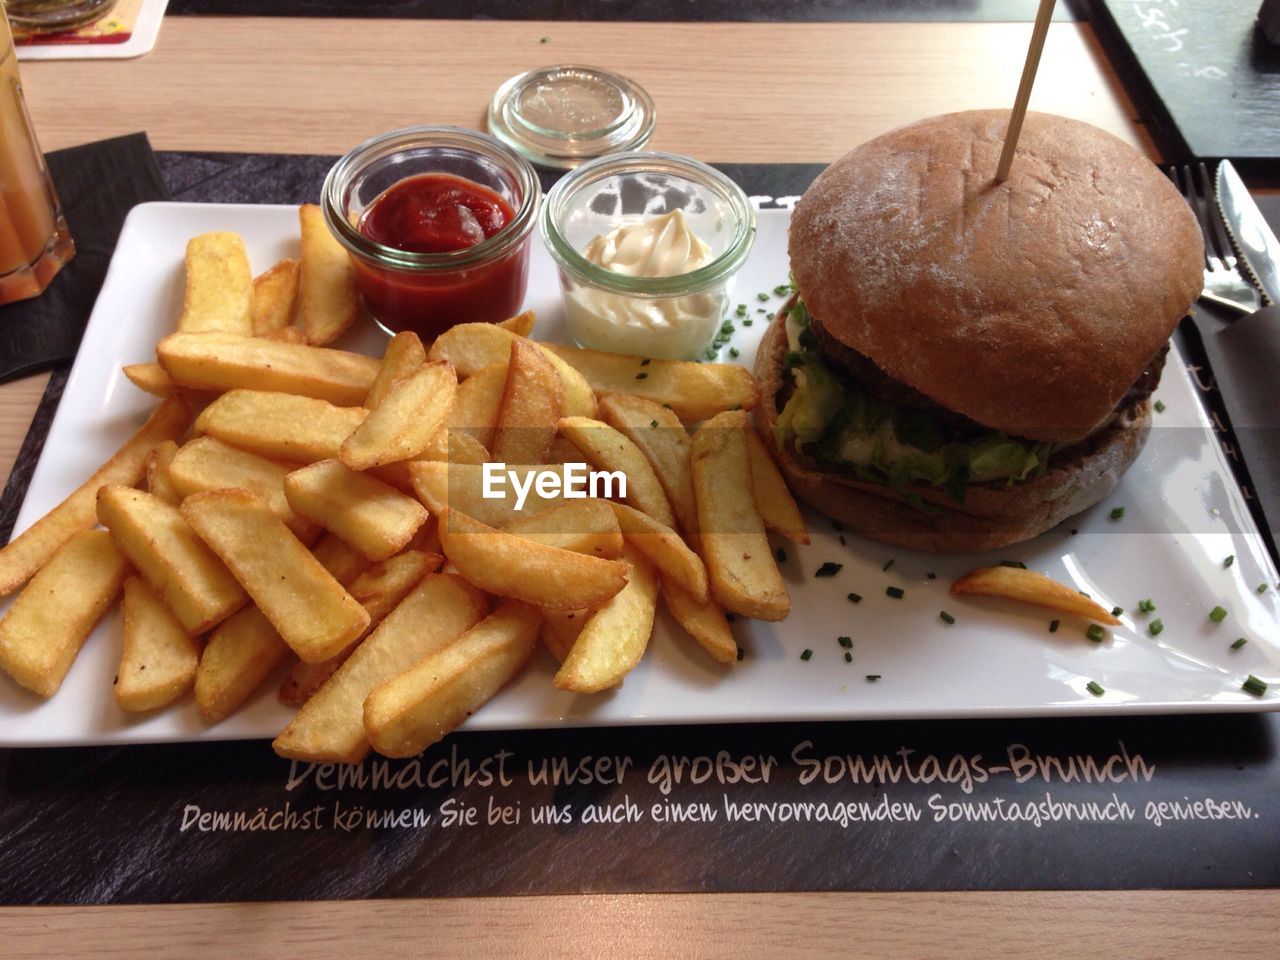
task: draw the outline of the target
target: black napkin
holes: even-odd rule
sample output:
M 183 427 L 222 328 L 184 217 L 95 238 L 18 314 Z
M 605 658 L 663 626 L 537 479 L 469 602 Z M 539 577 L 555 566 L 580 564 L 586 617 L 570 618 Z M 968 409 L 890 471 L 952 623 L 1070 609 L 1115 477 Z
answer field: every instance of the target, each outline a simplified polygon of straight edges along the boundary
M 0 307 L 0 381 L 28 374 L 74 358 L 117 241 L 125 215 L 138 203 L 169 199 L 146 134 L 140 133 L 48 153 L 47 162 L 77 248 L 74 259 L 62 269 L 44 293 L 36 298 Z

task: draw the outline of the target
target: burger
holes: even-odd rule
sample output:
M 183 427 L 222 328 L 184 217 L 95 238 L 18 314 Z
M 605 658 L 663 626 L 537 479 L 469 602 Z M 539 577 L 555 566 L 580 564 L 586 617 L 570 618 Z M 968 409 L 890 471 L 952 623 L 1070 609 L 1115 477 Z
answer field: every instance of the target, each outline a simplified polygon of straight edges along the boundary
M 793 209 L 788 249 L 795 292 L 771 323 L 757 355 L 756 372 L 763 394 L 755 424 L 798 497 L 858 533 L 894 545 L 940 552 L 982 551 L 1029 539 L 1106 497 L 1141 450 L 1151 428 L 1151 394 L 1159 382 L 1173 329 L 1203 288 L 1203 242 L 1195 218 L 1174 186 L 1143 156 L 1105 131 L 1071 119 L 1032 112 L 1026 116 L 1008 180 L 997 183 L 995 173 L 1009 117 L 1008 111 L 972 111 L 932 117 L 862 144 L 822 172 Z

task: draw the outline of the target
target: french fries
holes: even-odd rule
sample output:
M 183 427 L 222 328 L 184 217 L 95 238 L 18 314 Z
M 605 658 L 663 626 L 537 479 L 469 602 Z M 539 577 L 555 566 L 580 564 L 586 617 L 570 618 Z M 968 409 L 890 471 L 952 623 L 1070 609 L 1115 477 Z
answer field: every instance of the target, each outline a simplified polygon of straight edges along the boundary
M 148 491 L 171 505 L 176 505 L 181 497 L 173 485 L 169 472 L 169 468 L 179 448 L 175 441 L 165 441 L 152 450 L 148 457 L 146 467 L 146 478 Z
M 145 392 L 161 398 L 169 396 L 175 390 L 175 384 L 167 372 L 157 362 L 150 362 L 122 366 L 122 371 L 133 384 Z
M 454 574 L 429 574 L 383 621 L 315 694 L 304 703 L 294 718 L 272 744 L 276 753 L 285 758 L 312 761 L 360 762 L 369 752 L 363 721 L 364 702 L 372 690 L 391 679 L 422 658 L 455 640 L 488 614 L 485 594 Z
M 334 534 L 325 532 L 312 547 L 312 554 L 325 570 L 344 586 L 374 565 L 359 551 Z
M 254 278 L 251 306 L 251 325 L 253 336 L 267 336 L 291 327 L 298 292 L 300 270 L 298 261 L 284 258 L 262 274 Z
M 226 232 L 211 232 L 194 237 L 188 242 L 185 257 L 186 276 L 184 302 L 177 326 L 180 331 L 191 333 L 227 332 L 249 336 L 253 333 L 251 307 L 253 296 L 253 282 L 246 250 L 242 239 L 238 234 Z
M 356 318 L 359 308 L 354 272 L 346 251 L 327 228 L 321 208 L 312 204 L 304 204 L 299 209 L 301 237 L 301 257 L 298 314 L 307 343 L 318 346 L 332 342 L 346 330 Z
M 492 447 L 494 461 L 511 464 L 538 464 L 543 462 L 557 429 L 561 414 L 563 393 L 556 371 L 543 352 L 529 341 L 517 337 L 512 343 L 505 388 Z
M 521 337 L 530 337 L 534 328 L 536 319 L 534 311 L 528 310 L 502 321 L 497 325 Z
M 660 403 L 667 403 L 682 421 L 693 422 L 707 419 L 721 412 L 737 408 L 751 410 L 758 402 L 758 389 L 749 372 L 738 365 L 703 363 L 632 357 L 557 344 L 548 344 L 544 347 L 582 374 L 593 389 L 600 394 L 632 394 Z
M 97 521 L 97 495 L 100 488 L 109 484 L 133 485 L 142 479 L 150 452 L 162 442 L 179 439 L 190 425 L 192 413 L 187 402 L 179 397 L 169 397 L 155 410 L 145 424 L 105 463 L 83 484 L 65 500 L 0 550 L 0 596 L 9 594 L 28 580 L 76 533 L 93 527 Z
M 790 611 L 789 596 L 775 562 L 753 494 L 746 431 L 750 429 L 741 410 L 718 414 L 699 428 L 692 440 L 692 468 L 702 554 L 707 566 L 712 595 L 723 607 L 742 615 L 769 621 L 783 620 Z
M 550 610 L 571 610 L 598 606 L 623 589 L 627 582 L 627 563 L 600 558 L 545 545 L 497 530 L 447 507 L 439 516 L 440 537 L 445 556 L 469 582 L 490 593 L 521 600 Z
M 625 501 L 654 518 L 667 527 L 674 528 L 676 520 L 659 479 L 649 461 L 637 446 L 619 431 L 600 421 L 579 417 L 566 417 L 561 420 L 559 426 L 560 433 L 571 441 L 592 465 L 603 471 L 619 471 L 627 477 Z
M 540 638 L 543 644 L 559 663 L 564 662 L 589 618 L 591 611 L 586 610 L 576 611 L 543 611 L 544 617 Z
M 748 426 L 746 436 L 751 472 L 752 489 L 755 501 L 765 527 L 799 544 L 808 544 L 810 540 L 799 508 L 786 485 L 785 481 L 759 435 Z
M 216 724 L 235 712 L 290 655 L 290 649 L 269 621 L 256 606 L 249 605 L 218 626 L 211 635 L 199 662 L 194 683 L 194 699 L 202 720 L 209 725 Z
M 410 757 L 437 742 L 490 699 L 523 668 L 535 648 L 542 619 L 538 609 L 509 600 L 459 638 L 429 654 L 403 672 L 372 689 L 363 704 L 363 725 L 370 745 L 381 754 L 391 757 Z
M 336 655 L 365 630 L 370 617 L 264 503 L 245 490 L 233 489 L 196 494 L 184 500 L 180 509 L 183 517 L 232 573 L 287 644 L 303 661 L 316 662 Z
M 706 602 L 708 595 L 708 580 L 705 566 L 702 560 L 675 531 L 644 513 L 625 504 L 607 502 L 626 542 L 643 554 L 658 568 L 663 577 L 681 585 L 697 603 Z
M 370 476 L 350 469 L 336 460 L 324 460 L 290 473 L 284 480 L 284 493 L 295 512 L 341 537 L 373 561 L 384 560 L 403 549 L 411 540 L 427 518 L 427 512 L 417 500 Z
M 453 402 L 458 382 L 453 369 L 448 363 L 428 363 L 392 384 L 377 407 L 352 432 L 341 444 L 339 459 L 353 470 L 363 470 L 393 462 L 415 459 L 427 448 L 445 421 Z
M 239 389 L 222 394 L 203 411 L 196 422 L 195 431 L 217 438 L 228 444 L 268 458 L 304 464 L 337 457 L 343 443 L 368 415 L 361 407 L 339 407 L 322 400 L 278 393 Z
M 680 420 L 670 408 L 644 398 L 621 394 L 602 397 L 599 405 L 602 418 L 632 441 L 645 454 L 664 491 L 681 529 L 688 533 L 695 532 L 697 519 L 690 463 L 691 438 Z
M 180 697 L 193 686 L 200 655 L 200 647 L 142 578 L 133 575 L 124 581 L 123 617 L 124 623 L 122 655 L 114 689 L 115 702 L 126 712 L 140 712 L 160 708 Z
M 699 600 L 676 582 L 664 576 L 661 583 L 661 591 L 665 606 L 682 628 L 714 659 L 722 663 L 733 663 L 737 657 L 737 643 L 732 633 L 723 609 L 712 599 Z
M 520 518 L 530 516 L 563 502 L 561 496 L 542 496 L 531 482 L 531 477 L 539 468 L 535 466 L 507 466 L 516 475 L 513 482 L 503 484 L 500 489 L 503 496 L 485 497 L 484 466 L 468 464 L 420 461 L 410 464 L 409 469 L 415 494 L 433 515 L 440 516 L 446 508 L 451 507 L 489 526 L 503 527 Z M 527 497 L 520 510 L 516 509 L 517 496 L 513 489 L 515 483 L 527 488 Z
M 99 491 L 97 502 L 98 519 L 107 528 L 116 544 L 133 565 L 161 596 L 188 634 L 199 635 L 228 617 L 246 603 L 248 596 L 222 562 L 194 532 L 177 508 L 147 493 L 118 485 L 107 485 Z
M 623 556 L 630 565 L 626 586 L 592 613 L 555 676 L 553 683 L 559 688 L 580 693 L 594 693 L 617 685 L 639 663 L 651 636 L 656 607 L 658 586 L 656 574 L 646 557 L 630 545 L 624 545 Z
M 1121 622 L 1104 607 L 1075 590 L 1038 572 L 1018 567 L 997 566 L 977 569 L 955 581 L 949 590 L 954 596 L 975 595 L 998 597 L 1051 609 L 1110 625 L 1116 625 Z
M 0 667 L 24 688 L 46 698 L 55 694 L 92 629 L 117 598 L 128 570 L 128 562 L 104 531 L 86 530 L 74 533 L 37 572 L 0 621 Z
M 363 402 L 366 409 L 373 410 L 380 406 L 387 393 L 396 381 L 416 371 L 426 363 L 426 352 L 418 336 L 414 332 L 398 332 L 388 343 L 376 376 Z
M 623 533 L 618 520 L 606 502 L 593 500 L 574 500 L 527 517 L 513 521 L 504 528 L 505 532 L 546 545 L 594 556 L 616 558 L 621 554 L 623 546 Z

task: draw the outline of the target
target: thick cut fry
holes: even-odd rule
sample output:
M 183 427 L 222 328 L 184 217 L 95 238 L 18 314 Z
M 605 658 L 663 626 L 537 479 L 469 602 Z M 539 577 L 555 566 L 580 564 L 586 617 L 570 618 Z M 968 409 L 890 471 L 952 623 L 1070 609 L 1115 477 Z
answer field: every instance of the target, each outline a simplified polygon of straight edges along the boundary
M 528 340 L 514 339 L 512 345 L 503 399 L 492 447 L 493 460 L 510 464 L 542 464 L 551 443 L 556 434 L 562 408 L 562 390 L 558 376 L 543 352 Z
M 163 398 L 168 396 L 175 390 L 175 384 L 167 372 L 157 362 L 149 362 L 122 366 L 122 370 L 126 377 L 137 387 L 147 393 Z
M 200 657 L 200 644 L 187 633 L 171 612 L 142 578 L 134 576 L 124 582 L 123 616 L 124 622 L 122 655 L 114 687 L 115 700 L 120 708 L 128 712 L 141 712 L 165 706 L 184 694 L 192 687 Z
M 661 524 L 646 514 L 624 504 L 606 502 L 611 509 L 626 541 L 641 552 L 654 564 L 664 577 L 682 585 L 695 600 L 703 602 L 708 598 L 708 579 L 703 561 L 674 530 Z
M 252 331 L 255 336 L 264 336 L 291 327 L 299 286 L 299 263 L 292 259 L 283 259 L 254 279 L 251 312 Z
M 490 485 L 496 496 L 485 497 L 485 467 L 480 465 L 434 462 L 414 462 L 409 467 L 415 493 L 432 514 L 438 516 L 449 506 L 490 526 L 503 527 L 517 519 L 530 516 L 565 501 L 558 495 L 539 495 L 533 479 L 540 467 L 532 466 L 507 467 L 507 471 L 516 474 L 513 481 L 502 471 L 495 471 L 498 476 Z M 527 491 L 527 496 L 517 511 L 518 498 L 514 488 L 518 485 Z
M 437 569 L 443 561 L 442 555 L 416 550 L 408 550 L 372 567 L 344 585 L 370 615 L 370 626 L 365 633 L 375 628 L 427 574 Z M 360 642 L 358 640 L 336 656 L 316 664 L 296 662 L 280 688 L 279 699 L 287 705 L 300 706 L 336 671 Z
M 433 437 L 445 422 L 455 395 L 457 383 L 453 368 L 445 363 L 428 363 L 409 375 L 394 382 L 381 402 L 341 445 L 339 459 L 353 470 L 363 470 L 393 462 L 415 459 L 428 447 Z
M 227 232 L 211 232 L 191 238 L 188 242 L 185 255 L 186 277 L 184 302 L 178 325 L 180 331 L 191 333 L 225 332 L 252 335 L 251 307 L 253 296 L 253 283 L 247 253 L 242 239 L 238 234 Z
M 1075 590 L 1041 573 L 1027 569 L 1007 566 L 978 568 L 955 581 L 949 590 L 953 596 L 976 595 L 999 597 L 1064 612 L 1109 625 L 1116 625 L 1121 622 L 1104 607 Z
M 544 611 L 544 620 L 540 636 L 544 645 L 559 663 L 563 663 L 568 655 L 590 616 L 591 610 L 579 610 L 577 611 Z
M 245 490 L 234 489 L 200 493 L 185 499 L 180 509 L 184 518 L 230 570 L 291 649 L 307 662 L 317 662 L 336 655 L 363 632 L 369 621 L 368 614 L 326 570 L 264 503 Z
M 488 614 L 485 595 L 461 578 L 450 574 L 429 574 L 355 651 L 338 670 L 304 705 L 272 745 L 276 753 L 286 758 L 313 761 L 360 762 L 369 752 L 363 724 L 363 703 L 374 688 L 398 675 L 418 660 L 455 640 Z
M 770 621 L 784 620 L 790 608 L 790 599 L 769 546 L 751 486 L 746 415 L 740 411 L 722 413 L 703 424 L 693 438 L 691 460 L 702 554 L 707 566 L 712 595 L 723 607 L 742 615 Z
M 683 422 L 696 422 L 733 408 L 752 409 L 758 401 L 758 389 L 748 370 L 734 364 L 718 364 L 641 358 L 590 350 L 559 344 L 547 344 L 546 348 L 571 365 L 583 375 L 594 390 L 601 394 L 632 394 L 660 403 L 667 403 Z
M 249 390 L 233 390 L 219 397 L 202 412 L 196 423 L 196 431 L 216 438 L 226 443 L 268 458 L 303 464 L 336 457 L 344 441 L 365 419 L 367 411 L 359 407 L 338 407 L 321 400 L 278 393 Z
M 295 512 L 341 537 L 374 561 L 384 560 L 404 548 L 427 519 L 427 511 L 417 500 L 370 476 L 352 470 L 336 460 L 324 460 L 295 471 L 285 478 L 284 491 L 290 505 Z
M 600 398 L 600 410 L 603 419 L 630 439 L 644 454 L 652 466 L 672 508 L 681 529 L 688 533 L 696 532 L 696 506 L 693 491 L 690 463 L 691 440 L 685 427 L 670 408 L 644 398 L 620 394 Z
M 362 573 L 371 568 L 372 564 L 363 554 L 334 534 L 325 532 L 312 548 L 312 554 L 331 576 L 346 586 Z
M 495 695 L 524 667 L 535 648 L 542 617 L 537 609 L 510 600 L 456 640 L 426 656 L 400 674 L 373 689 L 364 702 L 363 723 L 368 741 L 377 752 L 390 757 L 410 757 L 439 741 Z
M 144 426 L 82 485 L 65 500 L 0 550 L 0 596 L 7 595 L 31 578 L 65 542 L 78 532 L 93 527 L 97 522 L 97 492 L 105 484 L 134 485 L 142 479 L 150 451 L 163 442 L 180 438 L 190 425 L 192 415 L 189 405 L 181 397 L 169 397 L 155 410 Z
M 506 363 L 485 367 L 458 384 L 454 402 L 445 422 L 422 455 L 421 459 L 434 460 L 454 460 L 460 462 L 483 462 L 490 459 L 487 454 L 482 461 L 460 460 L 454 453 L 454 437 L 465 432 L 476 440 L 480 448 L 487 448 L 492 445 L 499 412 L 504 394 L 507 376 Z M 462 449 L 470 456 L 478 447 L 464 443 Z
M 594 693 L 617 685 L 639 663 L 651 636 L 657 601 L 658 584 L 654 569 L 645 556 L 627 544 L 623 556 L 631 564 L 626 587 L 592 613 L 554 678 L 557 688 L 582 693 Z
M 454 510 L 446 509 L 439 517 L 440 536 L 445 555 L 468 581 L 489 593 L 517 599 L 551 610 L 570 610 L 597 606 L 622 590 L 628 580 L 626 562 L 590 556 L 541 544 L 497 530 Z
M 483 323 L 466 323 L 455 325 L 435 340 L 428 352 L 429 360 L 443 360 L 452 363 L 461 378 L 470 377 L 486 366 L 497 364 L 505 365 L 509 360 L 512 341 L 519 338 L 515 333 L 498 325 Z M 564 415 L 594 416 L 596 409 L 595 395 L 587 381 L 579 372 L 542 344 L 534 344 L 546 353 L 560 378 L 563 392 L 562 404 Z
M 394 382 L 415 372 L 426 363 L 426 352 L 417 334 L 410 331 L 403 331 L 395 335 L 388 343 L 373 383 L 363 403 L 366 409 L 373 410 L 379 407 Z
M 566 417 L 560 421 L 559 431 L 572 442 L 592 465 L 603 471 L 619 471 L 627 477 L 625 502 L 648 514 L 666 527 L 675 528 L 676 520 L 663 488 L 651 464 L 636 444 L 619 431 L 600 421 L 577 417 Z
M 618 521 L 607 502 L 596 500 L 575 500 L 517 520 L 505 526 L 504 531 L 541 544 L 599 557 L 616 558 L 622 553 L 623 535 Z
M 265 503 L 278 518 L 282 520 L 299 539 L 309 543 L 315 540 L 320 528 L 292 509 L 285 495 L 284 480 L 297 466 L 265 458 L 228 445 L 213 437 L 197 437 L 178 450 L 169 469 L 169 477 L 180 499 L 197 493 L 220 489 L 237 488 L 248 490 Z
M 217 333 L 196 334 L 178 333 L 165 337 L 156 348 L 160 364 L 179 386 L 218 392 L 242 388 L 285 393 L 325 400 L 338 405 L 357 406 L 363 403 L 377 374 L 378 361 L 360 354 L 266 338 Z
M 201 657 L 194 683 L 194 695 L 197 708 L 204 722 L 211 725 L 219 722 L 234 713 L 290 655 L 290 649 L 272 625 L 257 607 L 249 605 L 221 624 L 211 635 Z
M 182 497 L 173 486 L 169 471 L 170 466 L 179 448 L 175 441 L 166 441 L 152 450 L 147 460 L 146 475 L 148 491 L 170 505 L 176 505 Z
M 722 663 L 733 663 L 737 657 L 737 643 L 732 633 L 723 609 L 712 599 L 699 601 L 678 584 L 664 576 L 661 585 L 662 595 L 667 609 L 683 629 L 715 660 Z
M 123 486 L 109 485 L 99 491 L 97 502 L 98 519 L 107 528 L 118 547 L 147 581 L 161 596 L 188 634 L 200 634 L 228 617 L 247 602 L 246 593 L 221 561 L 196 534 L 176 508 L 147 493 Z
M 502 321 L 497 325 L 521 337 L 530 337 L 535 326 L 536 318 L 534 311 L 528 310 Z
M 766 527 L 799 544 L 808 544 L 810 540 L 801 512 L 790 492 L 782 475 L 759 435 L 749 426 L 746 432 L 753 494 L 763 522 Z
M 301 258 L 298 314 L 307 342 L 314 345 L 322 345 L 333 341 L 345 331 L 357 317 L 359 304 L 353 268 L 346 251 L 327 228 L 321 208 L 312 204 L 304 204 L 299 209 L 301 236 Z
M 128 561 L 104 531 L 87 530 L 74 533 L 38 572 L 0 620 L 0 668 L 22 686 L 45 698 L 56 693 L 92 628 L 116 600 L 129 568 Z

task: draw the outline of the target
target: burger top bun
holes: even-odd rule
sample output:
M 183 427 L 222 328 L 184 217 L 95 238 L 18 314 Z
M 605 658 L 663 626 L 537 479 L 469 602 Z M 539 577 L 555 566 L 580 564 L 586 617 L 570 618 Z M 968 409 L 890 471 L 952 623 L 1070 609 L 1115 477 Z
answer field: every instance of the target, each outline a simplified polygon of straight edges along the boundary
M 1151 162 L 1114 136 L 1085 123 L 1054 115 L 1027 113 L 1008 182 L 994 182 L 1009 112 L 985 109 L 932 117 L 864 143 L 823 171 L 794 209 L 788 250 L 798 290 L 825 332 L 876 362 L 886 373 L 956 412 L 993 429 L 1036 440 L 1077 442 L 1102 424 L 1202 290 L 1203 242 L 1196 220 L 1177 190 Z

